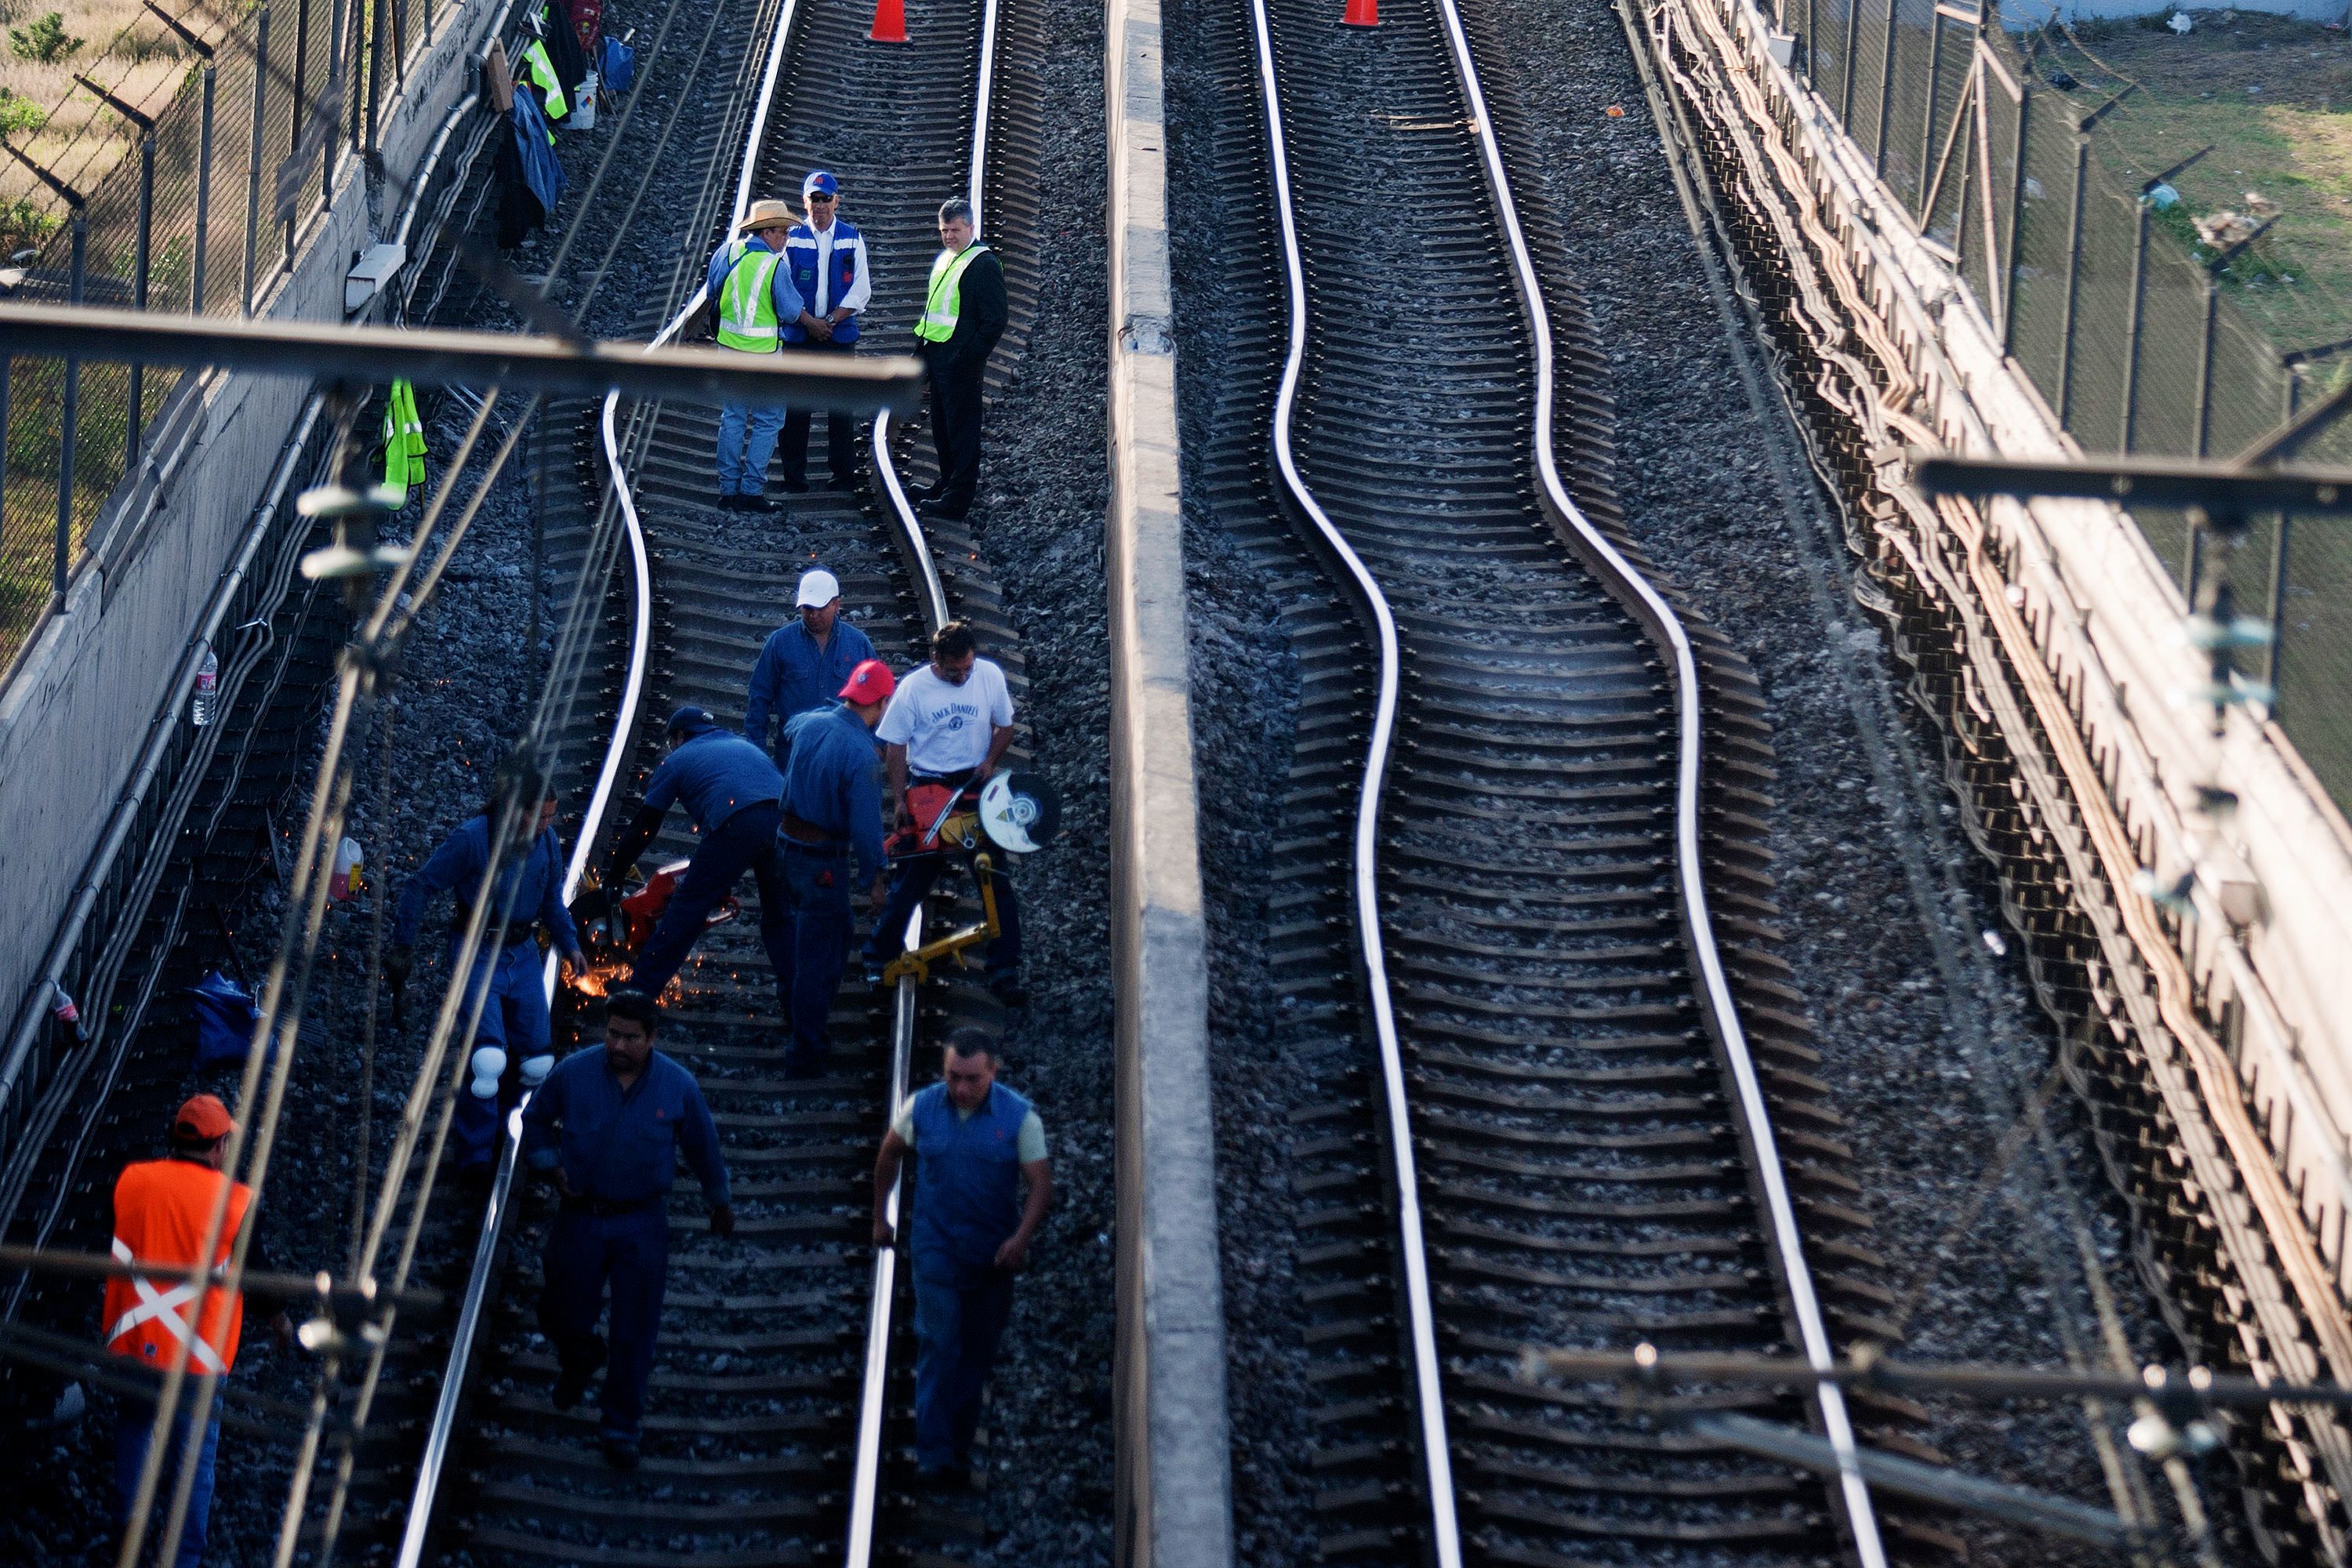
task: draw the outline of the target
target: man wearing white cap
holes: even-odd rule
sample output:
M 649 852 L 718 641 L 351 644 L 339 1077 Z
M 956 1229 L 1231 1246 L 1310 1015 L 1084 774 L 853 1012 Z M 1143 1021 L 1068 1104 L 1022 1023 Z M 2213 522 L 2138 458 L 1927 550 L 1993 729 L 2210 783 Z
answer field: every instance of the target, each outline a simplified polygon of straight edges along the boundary
M 708 266 L 706 286 L 718 343 L 736 353 L 773 354 L 779 351 L 782 323 L 799 320 L 804 305 L 781 255 L 794 216 L 788 202 L 764 199 L 751 205 L 736 238 L 719 247 Z M 787 411 L 780 405 L 758 406 L 731 402 L 722 406 L 717 439 L 719 505 L 722 510 L 761 512 L 777 510 L 764 499 L 765 475 Z
M 829 705 L 860 663 L 877 657 L 870 640 L 859 627 L 840 619 L 840 586 L 833 574 L 820 567 L 803 574 L 795 595 L 799 618 L 775 631 L 767 640 L 750 679 L 745 724 L 746 736 L 765 750 L 772 742 L 780 772 L 789 760 L 788 724 L 797 714 Z
M 782 323 L 782 340 L 797 350 L 850 354 L 858 337 L 858 313 L 866 307 L 871 289 L 865 243 L 857 228 L 837 216 L 841 192 L 835 175 L 819 169 L 806 175 L 802 193 L 807 221 L 792 227 L 784 247 L 785 266 L 804 305 L 799 318 Z M 827 411 L 829 489 L 846 490 L 855 483 L 856 417 L 845 411 Z M 782 488 L 794 492 L 807 490 L 807 447 L 813 411 L 794 407 L 782 428 Z

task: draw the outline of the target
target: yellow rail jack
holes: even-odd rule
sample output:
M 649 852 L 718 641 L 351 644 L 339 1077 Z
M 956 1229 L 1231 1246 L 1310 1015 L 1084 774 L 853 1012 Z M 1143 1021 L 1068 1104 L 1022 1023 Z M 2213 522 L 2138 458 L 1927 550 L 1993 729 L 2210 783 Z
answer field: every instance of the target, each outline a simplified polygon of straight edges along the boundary
M 992 880 L 992 863 L 986 852 L 974 853 L 969 863 L 979 889 L 984 918 L 981 922 L 958 929 L 906 952 L 885 968 L 883 974 L 884 984 L 893 986 L 903 977 L 911 976 L 918 987 L 930 981 L 932 966 L 951 958 L 957 969 L 970 968 L 966 952 L 1002 934 Z

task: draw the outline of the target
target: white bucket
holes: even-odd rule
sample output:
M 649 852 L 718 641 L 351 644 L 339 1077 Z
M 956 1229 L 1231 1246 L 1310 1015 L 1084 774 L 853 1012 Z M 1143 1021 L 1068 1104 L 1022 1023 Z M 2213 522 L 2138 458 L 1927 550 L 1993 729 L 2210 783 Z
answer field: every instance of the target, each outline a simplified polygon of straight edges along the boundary
M 597 98 L 600 85 L 598 73 L 592 71 L 583 79 L 567 120 L 567 129 L 584 131 L 595 128 Z

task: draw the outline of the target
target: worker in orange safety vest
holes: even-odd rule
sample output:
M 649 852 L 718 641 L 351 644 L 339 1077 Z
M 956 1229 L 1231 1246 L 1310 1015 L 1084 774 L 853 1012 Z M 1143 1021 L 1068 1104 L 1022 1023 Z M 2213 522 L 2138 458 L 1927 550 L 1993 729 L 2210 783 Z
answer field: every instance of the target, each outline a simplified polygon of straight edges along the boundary
M 226 1177 L 220 1169 L 234 1121 L 219 1098 L 199 1093 L 179 1108 L 171 1128 L 168 1157 L 127 1165 L 115 1186 L 112 1253 L 117 1261 L 185 1269 L 196 1259 L 225 1183 L 228 1198 L 213 1261 L 216 1267 L 227 1261 L 251 1202 L 251 1189 Z M 105 1294 L 104 1331 L 109 1351 L 159 1372 L 167 1372 L 185 1346 L 191 1375 L 226 1375 L 235 1365 L 243 1325 L 242 1293 L 207 1288 L 200 1295 L 184 1281 L 164 1277 L 135 1276 L 110 1279 Z M 154 1415 L 152 1402 L 127 1396 L 119 1415 L 115 1453 L 119 1527 L 126 1522 L 146 1458 Z M 198 1568 L 205 1542 L 220 1422 L 215 1403 L 200 1449 L 174 1568 Z M 185 1450 L 194 1390 L 184 1394 L 155 1496 L 161 1500 L 172 1497 L 179 1457 Z M 248 1247 L 247 1267 L 263 1268 L 256 1247 Z

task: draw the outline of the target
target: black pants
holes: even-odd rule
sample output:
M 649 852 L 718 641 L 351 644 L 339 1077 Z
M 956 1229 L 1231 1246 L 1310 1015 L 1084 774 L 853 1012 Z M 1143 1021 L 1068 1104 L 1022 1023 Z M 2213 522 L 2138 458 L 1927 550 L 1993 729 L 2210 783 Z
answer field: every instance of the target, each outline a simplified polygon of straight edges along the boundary
M 950 517 L 961 517 L 971 505 L 976 490 L 983 402 L 982 381 L 986 357 L 951 361 L 935 352 L 927 357 L 931 395 L 931 419 L 940 476 L 938 509 Z
M 795 405 L 789 409 L 782 429 L 780 454 L 785 479 L 797 484 L 807 480 L 807 451 L 814 410 Z M 827 461 L 832 478 L 843 480 L 854 479 L 856 462 L 856 442 L 860 417 L 843 410 L 826 411 L 828 432 Z M 787 346 L 793 352 L 808 352 L 850 355 L 855 345 L 811 340 Z

